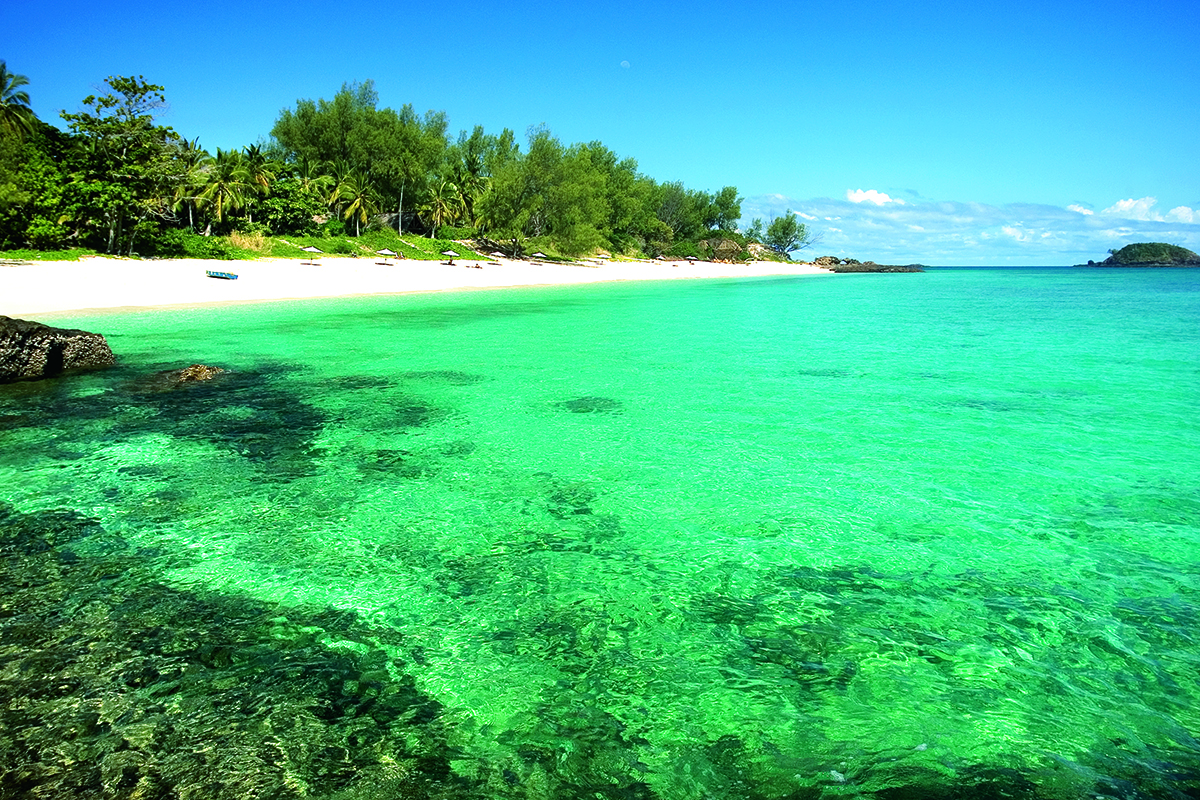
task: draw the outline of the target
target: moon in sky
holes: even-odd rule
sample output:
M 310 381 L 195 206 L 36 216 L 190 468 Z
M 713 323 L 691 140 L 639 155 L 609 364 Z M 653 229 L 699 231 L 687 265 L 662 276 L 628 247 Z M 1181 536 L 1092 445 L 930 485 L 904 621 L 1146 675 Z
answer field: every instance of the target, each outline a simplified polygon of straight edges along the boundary
M 630 64 L 627 60 L 623 60 L 620 64 L 621 67 L 626 69 L 630 68 Z

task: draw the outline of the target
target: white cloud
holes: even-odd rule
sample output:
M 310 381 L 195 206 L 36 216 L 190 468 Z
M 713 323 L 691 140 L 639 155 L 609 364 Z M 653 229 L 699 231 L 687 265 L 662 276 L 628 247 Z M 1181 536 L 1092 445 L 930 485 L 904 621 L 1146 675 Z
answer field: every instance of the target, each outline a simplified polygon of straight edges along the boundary
M 1108 205 L 1096 204 L 1094 212 L 1082 202 L 1069 207 L 1024 202 L 1000 206 L 971 202 L 922 200 L 881 203 L 866 199 L 867 191 L 849 193 L 845 199 L 823 197 L 805 200 L 769 195 L 748 198 L 742 205 L 745 219 L 778 217 L 790 208 L 804 217 L 815 233 L 824 235 L 819 246 L 803 254 L 808 258 L 827 254 L 893 264 L 923 263 L 938 265 L 1037 265 L 1086 263 L 1089 259 L 1102 260 L 1109 249 L 1140 241 L 1163 241 L 1200 251 L 1200 209 L 1180 205 L 1163 214 L 1156 209 L 1156 198 L 1126 199 Z
M 1120 217 L 1128 219 L 1145 221 L 1161 219 L 1152 209 L 1157 203 L 1157 198 L 1147 196 L 1139 199 L 1129 199 L 1121 200 L 1108 208 L 1104 209 L 1101 213 Z
M 818 219 L 816 216 L 807 214 L 800 211 L 796 211 L 795 214 L 807 220 L 813 221 Z
M 890 203 L 894 203 L 900 205 L 904 205 L 904 201 L 899 199 L 892 198 L 888 195 L 873 189 L 867 190 L 847 190 L 846 195 L 847 199 L 853 203 L 858 203 L 869 202 L 874 204 L 880 206 Z
M 1165 222 L 1190 224 L 1200 222 L 1200 213 L 1187 206 L 1179 206 L 1172 209 L 1164 215 L 1154 210 L 1158 199 L 1149 196 L 1138 199 L 1129 199 L 1121 200 L 1103 211 L 1102 213 L 1126 219 L 1147 222 Z
M 1022 230 L 1018 227 L 1010 226 L 1002 226 L 1001 231 L 1006 235 L 1014 239 L 1019 242 L 1026 242 L 1032 240 L 1032 234 Z

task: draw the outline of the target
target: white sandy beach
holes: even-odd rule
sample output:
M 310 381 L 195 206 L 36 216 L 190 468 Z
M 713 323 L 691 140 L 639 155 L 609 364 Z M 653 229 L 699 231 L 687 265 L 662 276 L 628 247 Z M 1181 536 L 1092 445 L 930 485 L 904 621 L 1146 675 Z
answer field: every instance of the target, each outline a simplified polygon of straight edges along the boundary
M 22 318 L 43 318 L 71 312 L 290 300 L 308 298 L 590 283 L 609 281 L 686 279 L 834 273 L 812 265 L 760 261 L 743 264 L 642 261 L 567 265 L 504 260 L 496 262 L 455 261 L 453 265 L 431 261 L 401 260 L 382 265 L 364 258 L 321 258 L 316 267 L 285 258 L 250 261 L 161 260 L 149 261 L 96 257 L 75 261 L 43 261 L 0 267 L 0 315 Z M 236 281 L 207 278 L 206 270 L 237 273 Z

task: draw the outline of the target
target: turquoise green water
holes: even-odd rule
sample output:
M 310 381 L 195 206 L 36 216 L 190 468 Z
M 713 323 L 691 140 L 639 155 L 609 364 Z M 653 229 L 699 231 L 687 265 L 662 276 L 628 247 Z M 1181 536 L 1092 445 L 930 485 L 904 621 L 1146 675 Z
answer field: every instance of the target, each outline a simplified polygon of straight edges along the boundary
M 381 719 L 366 703 L 313 717 L 312 735 L 352 719 L 375 732 L 338 742 L 339 773 L 304 773 L 314 753 L 260 756 L 262 772 L 282 770 L 276 796 L 331 795 L 405 780 L 430 796 L 707 798 L 1013 796 L 1056 798 L 1194 796 L 1200 786 L 1200 422 L 1200 271 L 1028 269 L 641 284 L 317 301 L 55 320 L 105 334 L 121 362 L 117 370 L 0 390 L 0 497 L 14 531 L 73 517 L 76 534 L 44 533 L 55 560 L 38 587 L 77 580 L 52 601 L 72 621 L 104 608 L 97 638 L 118 639 L 123 606 L 205 602 L 218 638 L 227 604 L 243 609 L 251 632 L 211 658 L 198 643 L 153 652 L 222 692 L 266 669 L 239 655 L 264 646 L 374 661 L 333 688 L 347 696 L 405 686 L 410 710 Z M 70 696 L 95 710 L 96 752 L 142 765 L 100 775 L 107 790 L 146 775 L 157 743 L 179 688 L 121 675 Z M 146 390 L 142 376 L 198 362 L 229 368 L 218 380 L 162 394 Z M 29 645 L 10 632 L 5 680 L 38 680 Z M 237 735 L 292 742 L 243 698 Z M 53 674 L 67 674 L 86 647 L 60 636 Z M 146 741 L 116 730 L 136 718 Z

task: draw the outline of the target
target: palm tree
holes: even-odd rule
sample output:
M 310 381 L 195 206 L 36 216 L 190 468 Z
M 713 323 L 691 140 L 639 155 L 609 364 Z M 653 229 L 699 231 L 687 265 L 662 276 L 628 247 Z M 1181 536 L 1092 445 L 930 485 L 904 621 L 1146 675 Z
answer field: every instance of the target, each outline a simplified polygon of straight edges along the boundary
M 336 202 L 345 220 L 355 219 L 355 236 L 360 236 L 360 223 L 364 224 L 378 212 L 378 194 L 369 177 L 356 171 L 349 171 L 342 175 L 330 198 L 331 202 Z
M 271 184 L 276 176 L 276 165 L 268 160 L 266 156 L 258 145 L 251 145 L 244 148 L 244 162 L 250 179 L 251 187 L 257 195 L 269 195 Z M 248 220 L 253 223 L 252 208 L 248 200 Z
M 251 145 L 244 148 L 245 162 L 251 178 L 251 182 L 259 186 L 261 194 L 269 194 L 270 185 L 275 177 L 275 165 L 269 161 L 264 153 L 258 145 Z
M 182 179 L 176 186 L 174 194 L 174 210 L 186 206 L 188 212 L 189 230 L 194 231 L 195 225 L 195 211 L 198 207 L 200 191 L 204 188 L 212 161 L 212 157 L 198 145 L 198 139 L 184 140 L 179 146 L 179 158 L 184 167 Z
M 320 171 L 307 158 L 303 158 L 297 166 L 291 170 L 292 175 L 299 183 L 302 189 L 306 191 L 312 191 L 322 195 L 333 184 L 334 180 L 330 175 Z
M 432 238 L 436 238 L 437 228 L 449 221 L 454 221 L 460 212 L 461 199 L 458 187 L 451 181 L 443 179 L 438 183 L 425 207 L 427 213 L 432 226 Z
M 33 113 L 30 107 L 30 98 L 27 92 L 18 88 L 30 84 L 26 76 L 8 72 L 5 60 L 0 60 L 0 129 L 22 137 L 32 130 Z
M 197 199 L 204 204 L 212 207 L 218 223 L 224 222 L 227 212 L 239 209 L 246 204 L 248 194 L 255 188 L 249 171 L 240 152 L 235 150 L 225 151 L 218 148 L 216 156 L 208 166 L 205 184 Z
M 479 217 L 475 208 L 476 202 L 486 191 L 490 182 L 485 174 L 485 165 L 482 152 L 467 149 L 462 154 L 460 159 L 452 167 L 452 181 L 458 192 L 459 204 L 465 223 L 470 226 L 479 225 Z

